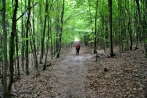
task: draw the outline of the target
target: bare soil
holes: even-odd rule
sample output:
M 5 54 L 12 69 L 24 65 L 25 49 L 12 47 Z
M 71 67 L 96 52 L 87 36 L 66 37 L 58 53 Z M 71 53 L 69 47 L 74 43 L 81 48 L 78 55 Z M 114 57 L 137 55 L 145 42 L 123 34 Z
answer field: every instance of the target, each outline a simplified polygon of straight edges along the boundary
M 14 83 L 12 89 L 12 94 L 13 94 L 18 98 L 146 98 L 147 96 L 147 60 L 142 52 L 144 48 L 140 47 L 138 50 L 132 51 L 127 51 L 119 55 L 118 49 L 115 49 L 114 52 L 117 55 L 113 57 L 108 57 L 108 55 L 106 52 L 105 54 L 103 50 L 98 50 L 98 59 L 96 63 L 96 54 L 92 54 L 93 50 L 89 48 L 85 47 L 82 47 L 80 51 L 80 55 L 74 55 L 76 54 L 75 49 L 71 49 L 62 51 L 61 57 L 51 62 L 51 66 L 47 67 L 48 68 L 44 71 L 40 71 L 41 75 L 37 77 L 36 77 L 34 69 L 30 70 L 30 75 L 26 76 L 25 74 L 21 75 L 21 78 Z

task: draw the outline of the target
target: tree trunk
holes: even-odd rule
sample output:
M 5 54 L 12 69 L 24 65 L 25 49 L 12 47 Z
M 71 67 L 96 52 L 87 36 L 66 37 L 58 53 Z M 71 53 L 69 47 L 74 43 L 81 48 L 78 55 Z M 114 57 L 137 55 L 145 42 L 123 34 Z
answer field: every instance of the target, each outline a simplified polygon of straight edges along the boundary
M 98 8 L 98 0 L 96 2 L 96 6 L 95 19 L 95 29 L 94 33 L 95 31 L 94 36 L 95 36 L 94 39 L 94 53 L 97 53 L 97 49 L 96 51 L 97 47 L 97 20 Z
M 51 35 L 51 48 L 50 53 L 51 55 L 51 59 L 53 59 L 53 52 L 54 54 L 53 47 L 53 37 Z M 51 26 L 50 28 L 50 33 L 51 31 Z M 49 20 L 50 22 L 51 25 L 51 20 Z M 51 34 L 52 34 L 52 33 L 51 32 Z
M 60 10 L 59 6 L 60 8 L 59 4 L 59 0 L 57 0 L 57 7 L 56 20 L 56 28 L 55 26 L 56 30 L 56 44 L 55 42 L 56 46 L 56 51 L 55 58 L 59 58 L 59 54 L 60 46 L 59 40 L 60 26 L 60 17 L 59 12 L 60 14 Z
M 144 42 L 144 46 L 145 52 L 145 58 L 147 58 L 147 42 Z
M 132 50 L 133 41 L 132 38 L 132 31 L 131 27 L 130 16 L 129 16 L 128 29 L 130 40 L 130 50 Z
M 33 53 L 34 63 L 36 65 L 34 65 L 36 69 L 37 73 L 36 76 L 38 76 L 40 74 L 38 68 L 38 62 L 37 58 L 36 51 L 35 38 L 33 37 L 33 33 L 32 36 L 32 41 L 30 41 L 30 43 L 31 49 Z
M 130 50 L 132 50 L 133 41 L 132 38 L 132 34 L 131 21 L 131 15 L 130 17 L 131 13 L 130 15 L 129 7 L 127 8 L 126 6 L 126 11 L 127 9 L 129 19 L 128 24 L 128 30 L 130 41 Z M 128 2 L 129 2 L 129 1 L 128 0 Z M 129 6 L 129 5 L 128 4 L 128 6 Z
M 18 45 L 19 41 L 18 43 L 18 34 L 16 32 L 16 37 L 15 41 L 16 45 L 16 51 L 17 59 L 16 60 L 17 72 L 18 77 L 20 77 L 20 73 L 19 62 L 19 56 L 18 51 L 19 53 Z
M 43 32 L 41 40 L 41 52 L 40 63 L 42 63 L 42 61 L 44 53 L 44 43 L 46 30 L 46 23 L 48 10 L 48 0 L 46 0 L 45 13 L 46 13 L 44 19 L 44 25 Z
M 24 41 L 22 39 L 21 46 L 21 65 L 23 72 L 24 70 L 24 52 L 25 48 L 24 50 L 25 46 L 24 48 L 25 44 Z M 24 25 L 23 18 L 22 16 L 21 23 L 21 33 L 22 31 L 21 38 L 23 39 L 24 37 Z M 22 10 L 24 9 L 21 9 L 21 12 L 24 12 Z M 21 4 L 23 1 L 21 0 Z
M 40 59 L 39 63 L 42 64 L 43 54 L 43 48 L 45 46 L 41 44 L 43 43 L 44 45 L 43 41 L 43 33 L 42 35 L 43 31 L 43 28 L 42 30 L 43 26 L 43 22 L 42 18 L 43 20 L 42 15 L 42 4 L 40 4 L 39 7 L 40 7 L 39 11 L 40 15 L 40 28 L 41 36 L 41 40 L 40 47 L 41 45 L 40 55 Z M 40 1 L 41 3 L 41 0 Z
M 34 22 L 35 16 L 34 18 L 35 14 L 34 12 L 35 12 L 33 8 L 33 21 L 32 19 L 33 23 L 32 21 L 33 25 L 33 29 L 32 36 L 32 41 L 31 41 L 33 45 L 33 50 L 34 62 L 37 73 L 37 76 L 40 74 L 38 69 L 38 65 L 37 52 L 36 44 L 34 34 L 35 36 L 35 20 Z M 34 2 L 36 0 L 33 0 L 33 4 Z
M 89 13 L 89 15 L 90 19 L 89 17 L 90 23 L 92 25 L 93 24 L 92 15 L 90 5 L 91 7 L 90 0 L 88 0 L 88 5 L 89 9 L 88 7 Z M 91 26 L 92 27 L 91 30 L 93 34 L 93 27 Z M 95 48 L 94 50 L 94 54 L 96 52 Z M 90 45 L 91 47 L 91 44 Z M 93 45 L 94 45 L 94 44 L 93 43 Z
M 122 18 L 122 4 L 121 0 L 119 1 L 118 2 L 118 6 L 119 18 L 118 22 L 119 26 L 119 54 L 121 58 L 121 52 L 123 52 L 122 45 L 122 20 L 121 22 Z
M 147 30 L 146 28 L 147 28 L 146 24 L 147 26 L 147 16 L 146 18 L 147 14 L 147 0 L 144 0 L 143 3 L 144 8 L 143 11 L 143 21 L 144 19 L 143 24 L 143 30 L 144 34 L 143 39 L 145 52 L 145 58 L 147 58 L 147 32 L 146 34 Z
M 49 38 L 50 31 L 49 27 L 48 29 L 48 38 L 46 42 L 46 46 L 47 48 L 45 58 L 45 62 L 43 68 L 43 70 L 46 70 L 47 60 L 49 47 L 49 43 L 48 43 L 50 36 Z M 49 20 L 48 23 L 48 27 L 51 26 L 49 24 Z
M 142 27 L 142 23 L 141 14 L 140 7 L 139 0 L 135 0 L 137 7 L 138 14 L 139 18 L 138 24 L 138 28 Z M 143 34 L 142 29 L 139 29 L 138 38 L 139 36 L 139 41 L 143 40 L 142 39 L 142 32 Z M 137 47 L 136 46 L 136 48 L 137 48 Z
M 61 19 L 61 23 L 59 36 L 59 47 L 60 45 L 59 50 L 59 56 L 60 54 L 61 47 L 62 41 L 62 35 L 64 22 L 64 10 L 65 4 L 65 0 L 62 0 L 62 6 Z
M 27 38 L 26 42 L 26 48 L 25 55 L 26 63 L 25 67 L 26 65 L 25 71 L 26 69 L 26 75 L 29 75 L 29 68 L 28 70 L 29 63 L 29 59 L 28 55 L 29 53 L 28 49 L 29 43 L 29 41 Z M 28 35 L 30 27 L 30 11 L 31 13 L 30 4 L 30 0 L 28 0 L 28 14 L 26 26 L 26 39 L 27 37 L 28 39 Z
M 108 27 L 108 23 L 106 21 L 105 24 L 105 33 L 106 31 L 105 36 L 105 51 L 106 53 L 106 48 L 110 47 L 109 46 L 109 43 L 107 39 L 109 39 Z
M 10 38 L 10 48 L 9 57 L 10 55 L 9 60 L 10 63 L 9 68 L 10 73 L 9 80 L 8 89 L 8 93 L 10 94 L 12 85 L 13 83 L 13 79 L 14 69 L 13 65 L 14 61 L 13 55 L 14 57 L 14 51 L 15 47 L 14 43 L 14 39 L 16 35 L 16 21 L 17 23 L 16 19 L 17 13 L 18 4 L 18 0 L 15 0 L 15 6 L 12 20 L 12 30 Z
M 108 3 L 109 7 L 108 5 L 109 11 L 109 18 L 110 32 L 110 57 L 114 56 L 113 51 L 113 42 L 112 29 L 112 0 L 108 0 Z
M 7 98 L 8 94 L 7 83 L 7 69 L 8 65 L 7 60 L 7 38 L 6 23 L 5 19 L 6 21 L 5 17 L 6 19 L 6 13 L 5 15 L 6 9 L 6 1 L 4 0 L 2 0 L 2 22 L 3 36 L 3 50 L 4 58 L 3 67 L 1 68 L 3 68 L 2 72 L 3 70 L 2 74 L 3 76 L 1 77 L 3 77 L 2 81 L 3 85 L 3 97 L 6 98 Z
M 45 15 L 45 21 L 44 21 L 44 32 L 43 32 L 43 39 L 42 40 L 43 43 L 42 44 L 43 44 L 43 47 L 42 48 L 44 47 L 44 36 L 45 36 L 45 31 L 46 31 L 46 21 L 47 21 L 47 17 L 48 15 L 47 14 Z M 47 54 L 48 54 L 48 42 L 46 41 L 46 48 L 47 48 L 46 52 L 47 51 L 45 56 L 46 56 L 45 58 L 45 64 L 43 65 L 43 70 L 45 70 L 46 69 Z M 48 0 L 46 0 L 46 8 L 45 8 L 45 13 L 48 13 Z M 48 29 L 50 29 L 48 28 Z M 48 39 L 48 40 L 50 40 Z M 42 49 L 43 50 L 43 49 Z M 43 51 L 42 52 L 43 52 Z
M 139 49 L 138 48 L 139 38 L 139 31 L 140 33 L 139 27 L 139 23 L 138 25 L 139 21 L 138 17 L 135 16 L 139 16 L 138 15 L 136 11 L 134 14 L 134 21 L 135 19 L 134 23 L 134 27 L 136 36 L 135 35 L 136 41 L 135 39 L 136 43 L 135 50 Z

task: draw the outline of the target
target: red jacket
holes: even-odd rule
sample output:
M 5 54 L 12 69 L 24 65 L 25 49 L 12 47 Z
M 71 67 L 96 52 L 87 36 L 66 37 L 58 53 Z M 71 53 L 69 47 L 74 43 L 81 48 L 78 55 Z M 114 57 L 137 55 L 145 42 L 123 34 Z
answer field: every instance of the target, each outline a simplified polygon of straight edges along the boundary
M 80 45 L 78 43 L 76 46 L 76 49 L 80 49 Z

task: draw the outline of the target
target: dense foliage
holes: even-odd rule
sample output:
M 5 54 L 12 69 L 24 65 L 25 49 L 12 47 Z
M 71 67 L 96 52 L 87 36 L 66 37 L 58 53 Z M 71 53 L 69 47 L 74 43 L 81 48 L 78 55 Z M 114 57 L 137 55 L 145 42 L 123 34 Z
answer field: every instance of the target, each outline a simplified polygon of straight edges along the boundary
M 38 67 L 38 63 L 45 63 L 43 69 L 44 70 L 46 69 L 47 55 L 50 50 L 51 58 L 60 56 L 60 52 L 61 48 L 70 47 L 76 38 L 81 40 L 81 42 L 94 48 L 94 53 L 96 53 L 96 49 L 101 48 L 110 48 L 110 56 L 113 56 L 113 45 L 119 45 L 121 53 L 125 50 L 132 50 L 134 44 L 136 50 L 139 45 L 144 45 L 145 51 L 147 51 L 147 35 L 146 31 L 147 15 L 147 0 L 7 0 L 3 0 L 0 3 L 0 12 L 2 16 L 0 19 L 1 23 L 0 30 L 0 61 L 2 66 L 3 64 L 3 69 L 2 73 L 4 86 L 4 96 L 10 94 L 15 72 L 17 77 L 21 76 L 20 75 L 20 68 L 25 71 L 28 76 L 29 72 L 29 53 L 33 53 L 35 67 L 39 75 Z M 8 89 L 7 89 L 7 71 L 9 75 Z M 38 60 L 37 55 L 40 52 L 40 57 Z M 16 63 L 15 70 L 14 67 L 14 63 Z M 19 57 L 21 56 L 21 62 Z M 147 52 L 146 52 L 146 56 L 147 58 Z

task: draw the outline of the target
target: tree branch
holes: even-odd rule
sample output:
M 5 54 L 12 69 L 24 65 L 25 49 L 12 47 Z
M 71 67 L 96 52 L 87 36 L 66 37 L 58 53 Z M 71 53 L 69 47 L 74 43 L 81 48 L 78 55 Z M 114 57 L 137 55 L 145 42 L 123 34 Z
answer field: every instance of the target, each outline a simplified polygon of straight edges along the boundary
M 23 16 L 27 11 L 29 8 L 29 7 L 22 13 L 23 14 L 19 16 L 16 20 L 17 22 L 22 16 L 23 18 Z M 34 4 L 30 7 L 30 9 L 34 7 L 37 3 Z
M 64 22 L 65 23 L 72 17 L 73 17 L 72 13 Z

